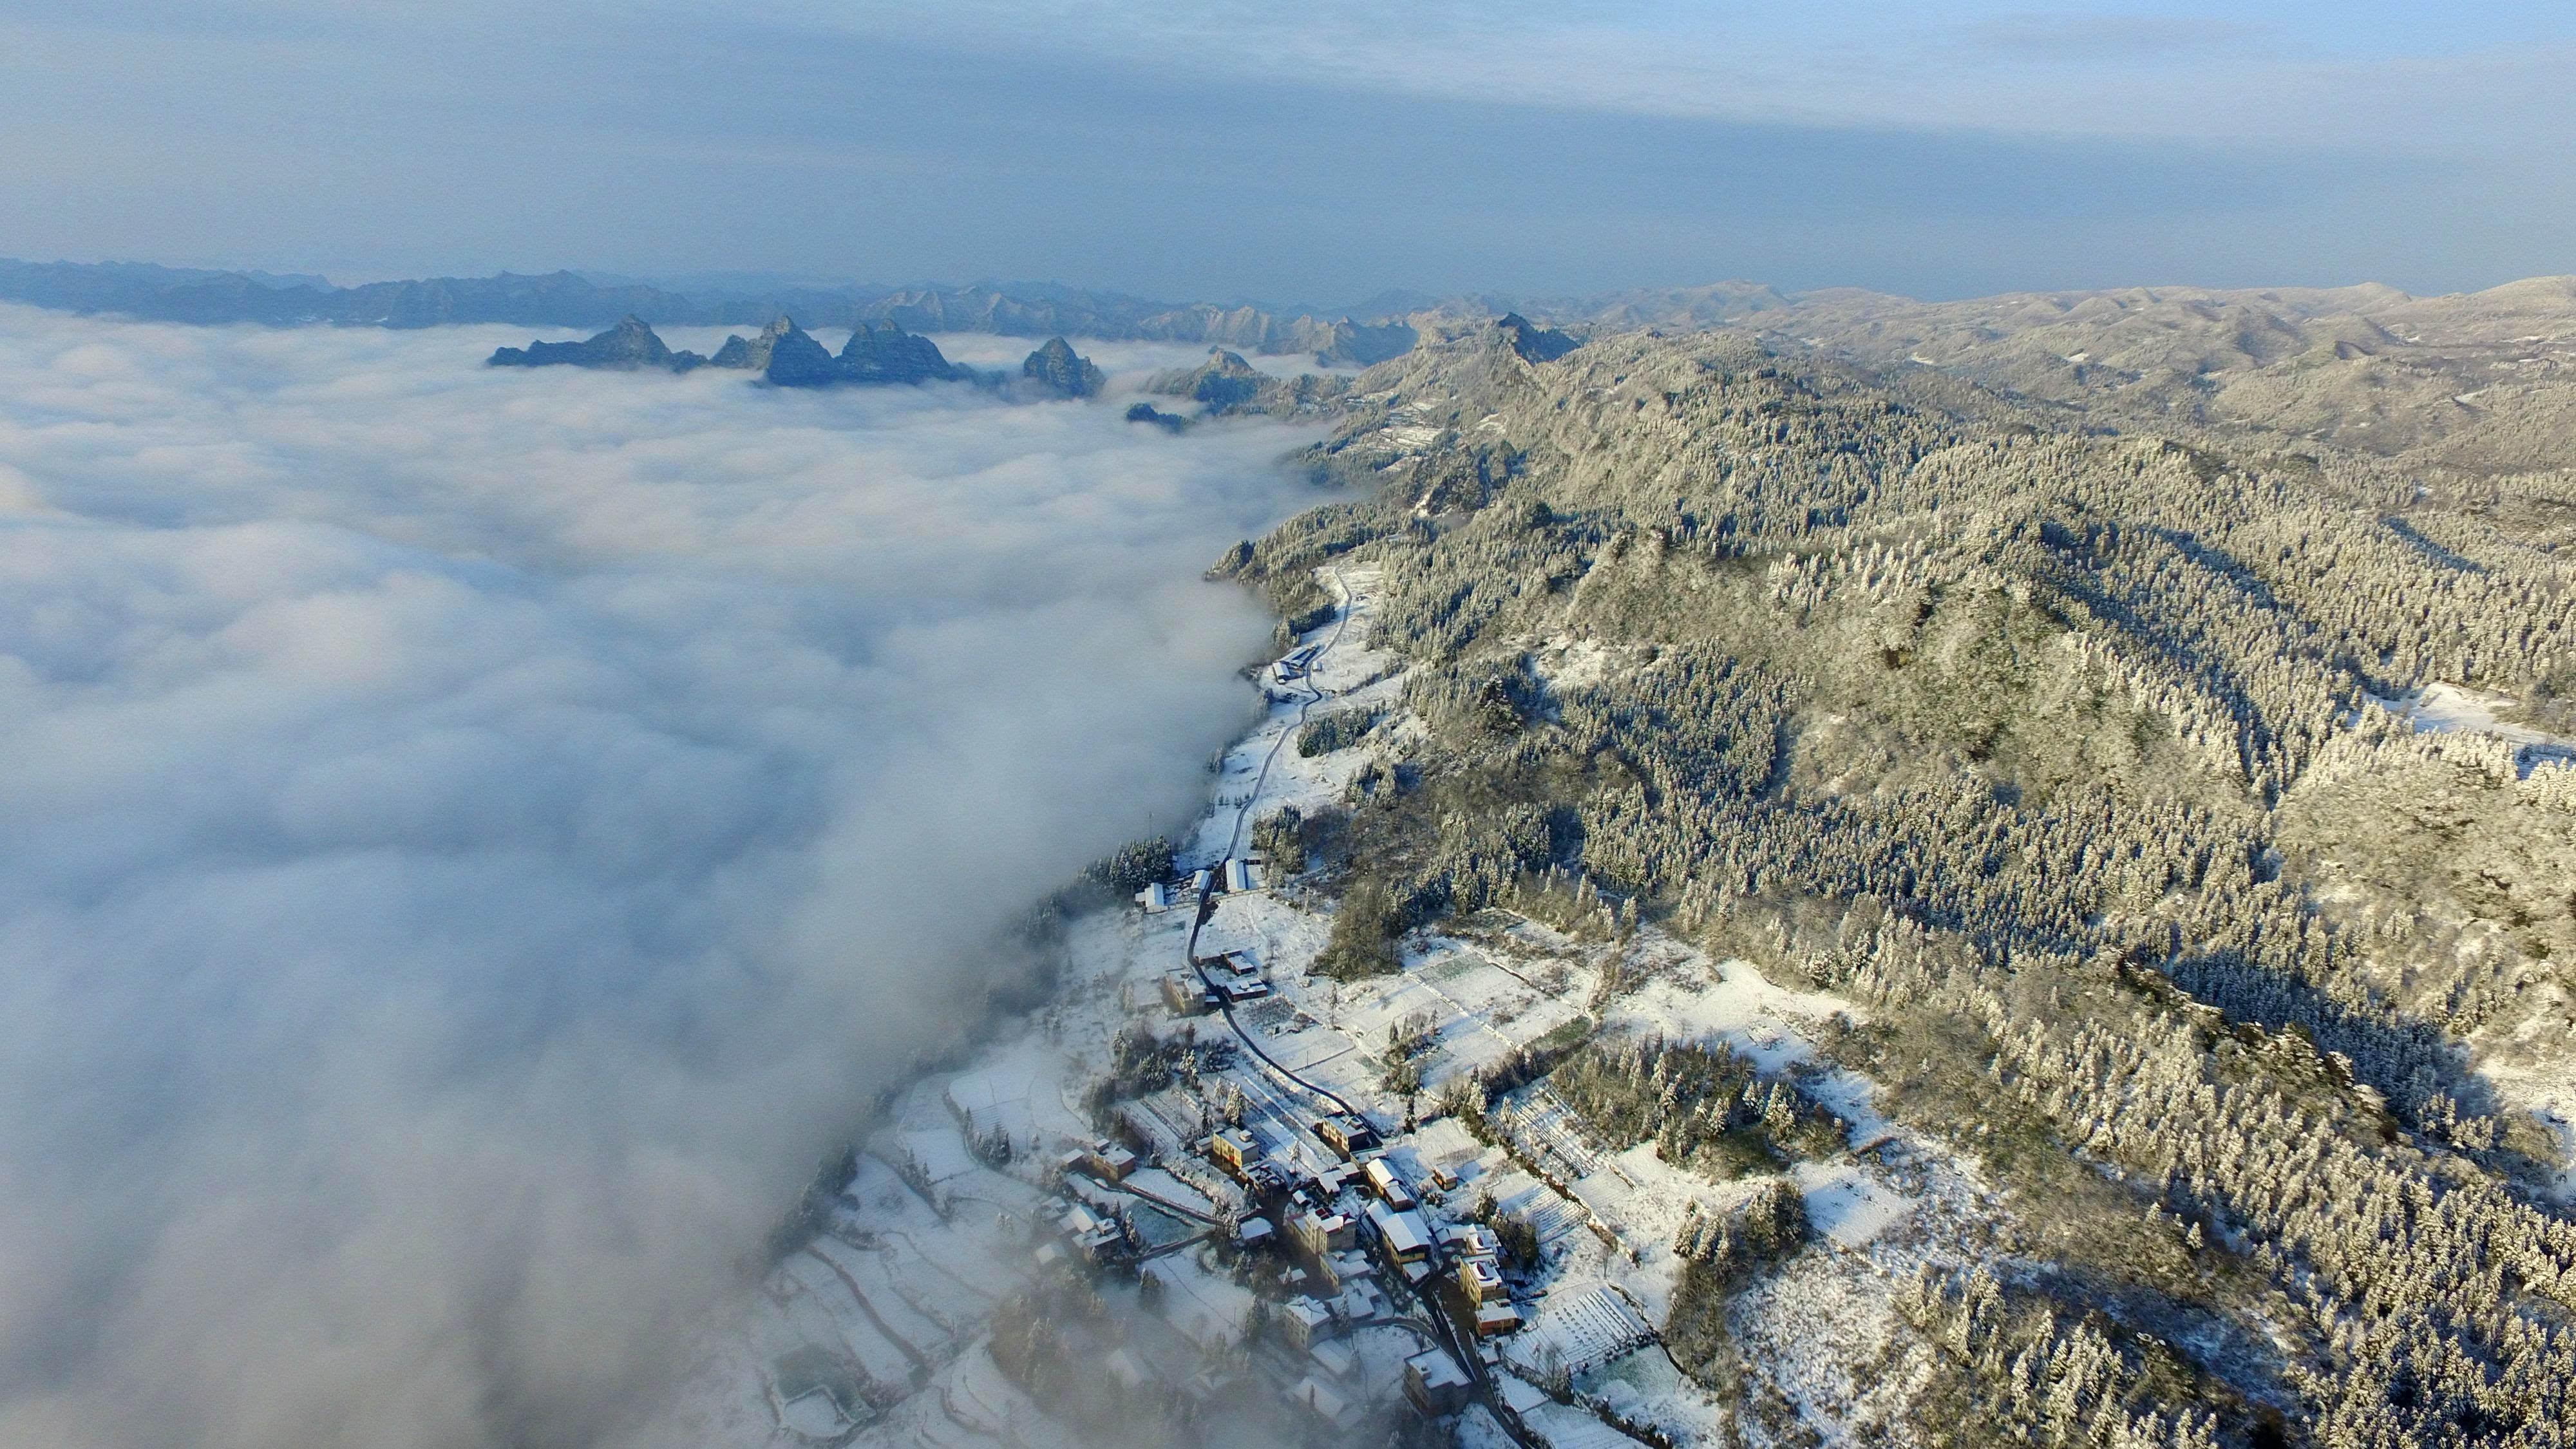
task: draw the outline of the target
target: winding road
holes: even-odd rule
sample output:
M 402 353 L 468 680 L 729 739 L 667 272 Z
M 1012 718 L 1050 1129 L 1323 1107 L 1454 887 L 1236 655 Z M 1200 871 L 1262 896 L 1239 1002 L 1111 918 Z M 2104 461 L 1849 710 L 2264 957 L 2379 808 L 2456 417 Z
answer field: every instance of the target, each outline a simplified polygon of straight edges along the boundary
M 1276 1076 L 1377 1130 L 1373 1119 L 1338 1094 L 1304 1078 L 1267 1053 L 1237 1019 L 1232 1002 L 1209 973 L 1197 950 L 1198 937 L 1217 907 L 1216 889 L 1222 867 L 1222 861 L 1199 892 L 1195 917 L 1184 948 L 1188 963 L 1217 1001 L 1224 1020 L 1244 1047 Z M 1313 705 L 1327 697 L 1313 682 L 1313 674 L 1338 644 L 1352 613 L 1355 596 L 1337 571 L 1327 571 L 1342 599 L 1332 631 L 1310 665 L 1303 683 L 1308 697 L 1300 703 L 1295 721 L 1280 733 L 1265 756 L 1252 788 L 1237 809 L 1224 859 L 1234 858 L 1241 849 L 1243 834 L 1281 749 L 1301 730 Z
M 1363 1325 L 1403 1328 L 1449 1353 L 1469 1375 L 1477 1397 L 1509 1438 L 1524 1449 L 1539 1449 L 1534 1440 L 1500 1399 L 1489 1369 L 1470 1343 L 1460 1341 L 1458 1327 L 1440 1300 L 1435 1286 L 1427 1283 L 1417 1289 L 1429 1326 L 1408 1318 L 1382 1317 Z M 1238 1020 L 1228 997 L 1210 975 L 1197 950 L 1199 935 L 1216 910 L 1218 873 L 1212 872 L 1209 884 L 1201 889 L 1185 949 L 1189 964 L 1216 999 L 1225 1022 L 1241 1044 L 1275 1076 L 1378 1131 L 1373 1119 L 1338 1094 L 1302 1077 L 1266 1052 Z M 1355 595 L 1337 570 L 1326 571 L 1341 596 L 1341 607 L 1332 631 L 1310 665 L 1304 683 L 1307 698 L 1300 703 L 1295 721 L 1271 744 L 1251 789 L 1240 802 L 1224 858 L 1234 858 L 1241 850 L 1245 828 L 1281 750 L 1302 729 L 1313 706 L 1327 697 L 1313 681 L 1314 673 L 1337 645 L 1354 610 Z

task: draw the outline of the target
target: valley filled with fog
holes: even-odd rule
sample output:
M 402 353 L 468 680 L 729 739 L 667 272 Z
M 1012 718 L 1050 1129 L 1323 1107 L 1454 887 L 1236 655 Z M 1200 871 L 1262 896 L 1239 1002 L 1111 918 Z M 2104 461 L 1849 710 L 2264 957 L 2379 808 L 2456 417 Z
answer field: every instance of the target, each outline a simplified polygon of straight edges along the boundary
M 1175 436 L 1120 421 L 1124 401 L 1012 404 L 961 384 L 803 395 L 724 376 L 491 371 L 480 360 L 524 328 L 206 330 L 81 318 L 0 307 L 0 813 L 0 1441 L 50 1444 L 569 1443 L 614 1427 L 664 1374 L 873 1094 L 970 1023 L 1011 960 L 1006 925 L 1103 850 L 1175 820 L 1205 793 L 1198 763 L 1244 724 L 1254 695 L 1234 672 L 1270 634 L 1259 606 L 1199 571 L 1299 508 L 1306 491 L 1275 460 L 1320 432 L 1249 419 Z

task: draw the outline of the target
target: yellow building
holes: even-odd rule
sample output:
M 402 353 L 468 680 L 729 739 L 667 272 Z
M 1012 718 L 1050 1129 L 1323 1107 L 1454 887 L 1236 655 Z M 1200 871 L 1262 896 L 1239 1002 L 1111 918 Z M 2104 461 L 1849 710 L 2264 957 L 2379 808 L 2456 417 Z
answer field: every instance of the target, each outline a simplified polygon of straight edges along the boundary
M 1457 1271 L 1458 1281 L 1470 1304 L 1481 1307 L 1489 1302 L 1505 1298 L 1506 1290 L 1499 1271 L 1491 1259 L 1476 1257 L 1460 1260 Z
M 1215 1132 L 1210 1141 L 1209 1154 L 1214 1161 L 1239 1177 L 1247 1173 L 1250 1165 L 1260 1159 L 1261 1153 L 1257 1140 L 1244 1128 L 1228 1127 Z

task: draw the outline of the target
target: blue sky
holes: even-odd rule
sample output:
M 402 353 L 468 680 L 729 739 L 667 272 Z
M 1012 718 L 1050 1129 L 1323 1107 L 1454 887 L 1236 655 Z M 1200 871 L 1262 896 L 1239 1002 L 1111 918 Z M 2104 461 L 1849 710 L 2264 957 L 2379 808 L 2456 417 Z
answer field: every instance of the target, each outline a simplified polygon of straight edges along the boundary
M 282 0 L 57 7 L 0 0 L 0 255 L 135 258 L 319 270 L 341 277 L 568 267 L 649 275 L 728 269 L 875 280 L 1041 278 L 1155 294 L 1339 303 L 1389 287 L 1546 293 L 1749 277 L 1795 288 L 1854 284 L 1926 295 L 2139 282 L 2314 284 L 2372 280 L 2433 292 L 2576 268 L 2575 9 L 2561 5 L 2284 4 L 2191 10 L 2136 6 L 1364 3 L 790 0 L 753 10 L 692 0 L 415 7 Z

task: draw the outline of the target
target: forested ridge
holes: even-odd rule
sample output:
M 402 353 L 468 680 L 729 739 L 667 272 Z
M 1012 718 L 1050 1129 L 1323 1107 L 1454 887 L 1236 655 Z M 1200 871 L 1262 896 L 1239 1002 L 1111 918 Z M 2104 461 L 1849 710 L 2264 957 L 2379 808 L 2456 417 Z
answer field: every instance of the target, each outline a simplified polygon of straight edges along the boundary
M 1350 491 L 1220 564 L 1296 618 L 1319 607 L 1318 564 L 1382 564 L 1375 642 L 1402 653 L 1418 735 L 1360 780 L 1344 817 L 1301 826 L 1389 932 L 1498 904 L 1563 908 L 1568 880 L 1605 932 L 1646 920 L 1852 999 L 1868 1014 L 1830 1049 L 1880 1082 L 1891 1113 L 1961 1144 L 2059 1224 L 1990 1276 L 1915 1285 L 1906 1312 L 1947 1353 L 1939 1443 L 2558 1445 L 2576 1442 L 2576 1227 L 2548 1191 L 2561 1148 L 2496 1074 L 2561 1069 L 2576 1045 L 2576 772 L 2546 739 L 2576 696 L 2576 581 L 2559 546 L 2576 511 L 2576 473 L 2459 477 L 2397 459 L 2197 429 L 2187 440 L 2118 430 L 2060 406 L 2043 413 L 1931 370 L 1872 371 L 1735 334 L 1605 336 L 1550 361 L 1509 326 L 1478 325 L 1362 376 L 1351 421 L 1306 462 Z M 2536 747 L 2477 732 L 2419 733 L 2396 706 L 2436 682 L 2512 698 Z M 1618 1130 L 1714 1141 L 1756 1119 L 1733 1082 Z M 1653 1064 L 1592 1056 L 1563 1081 L 1589 1090 Z M 2195 1348 L 2159 1335 L 2178 1323 L 2213 1324 Z

